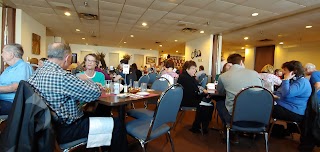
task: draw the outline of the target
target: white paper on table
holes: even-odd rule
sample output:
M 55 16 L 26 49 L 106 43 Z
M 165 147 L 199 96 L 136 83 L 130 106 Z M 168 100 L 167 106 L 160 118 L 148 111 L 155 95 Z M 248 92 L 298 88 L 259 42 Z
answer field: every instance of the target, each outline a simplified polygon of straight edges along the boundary
M 103 146 L 107 146 L 111 145 L 112 134 L 114 126 L 113 118 L 111 117 L 89 117 L 89 131 L 87 144 L 87 148 L 98 147 Z

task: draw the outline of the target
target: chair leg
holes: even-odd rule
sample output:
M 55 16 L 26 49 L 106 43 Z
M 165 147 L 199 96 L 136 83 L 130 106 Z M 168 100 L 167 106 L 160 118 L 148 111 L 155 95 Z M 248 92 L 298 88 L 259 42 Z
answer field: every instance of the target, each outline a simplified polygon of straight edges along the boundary
M 177 118 L 177 119 L 173 126 L 173 130 L 175 130 L 178 123 L 180 123 L 182 121 L 182 117 L 184 113 L 184 111 L 181 111 Z
M 144 108 L 147 109 L 148 108 L 148 104 L 145 100 L 144 104 Z
M 267 132 L 263 133 L 265 134 L 265 140 L 266 152 L 268 152 L 269 149 L 268 140 L 269 137 Z
M 297 122 L 293 122 L 297 127 L 299 133 L 301 136 L 301 130 L 299 124 Z
M 146 152 L 146 148 L 144 142 L 141 140 L 138 141 L 140 142 L 143 152 Z
M 270 140 L 270 136 L 274 125 L 276 120 L 273 120 L 273 121 L 270 128 L 269 127 L 269 132 L 268 137 Z
M 131 103 L 131 109 L 135 109 L 134 103 Z
M 168 136 L 170 141 L 172 152 L 174 152 L 174 146 L 170 133 L 170 131 L 168 131 Z
M 230 141 L 229 136 L 230 132 L 230 128 L 228 126 L 227 131 L 227 152 L 230 152 Z

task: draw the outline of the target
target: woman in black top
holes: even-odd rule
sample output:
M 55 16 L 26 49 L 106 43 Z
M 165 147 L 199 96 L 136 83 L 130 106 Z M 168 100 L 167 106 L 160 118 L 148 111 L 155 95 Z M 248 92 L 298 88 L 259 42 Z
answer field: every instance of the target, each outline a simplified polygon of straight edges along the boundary
M 196 68 L 196 64 L 195 62 L 191 60 L 192 61 L 186 61 L 184 65 L 183 66 L 183 71 L 181 75 L 180 75 L 177 82 L 183 86 L 183 97 L 181 105 L 183 107 L 197 107 L 197 110 L 194 122 L 192 128 L 189 130 L 194 133 L 200 133 L 200 124 L 202 124 L 202 130 L 205 135 L 208 131 L 208 126 L 211 119 L 213 110 L 213 106 L 207 106 L 199 105 L 201 101 L 207 102 L 211 102 L 211 101 L 210 97 L 206 98 L 205 95 L 207 94 L 207 90 L 201 87 L 195 78 Z

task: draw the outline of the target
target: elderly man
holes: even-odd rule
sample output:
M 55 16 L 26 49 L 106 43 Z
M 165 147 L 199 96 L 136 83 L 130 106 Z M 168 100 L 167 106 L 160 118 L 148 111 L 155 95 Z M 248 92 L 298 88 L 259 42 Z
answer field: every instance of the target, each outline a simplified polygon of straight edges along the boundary
M 48 60 L 44 62 L 44 66 L 35 72 L 28 81 L 40 94 L 41 96 L 45 98 L 48 104 L 57 115 L 59 119 L 59 123 L 56 123 L 56 129 L 57 141 L 61 144 L 70 142 L 79 139 L 88 137 L 89 127 L 89 118 L 85 116 L 78 106 L 78 102 L 90 102 L 99 98 L 101 94 L 99 86 L 93 82 L 88 80 L 87 76 L 80 76 L 79 78 L 64 70 L 71 64 L 72 56 L 70 47 L 62 43 L 55 43 L 48 46 Z M 125 138 L 119 139 L 119 135 L 118 135 L 120 128 L 115 120 L 111 144 L 112 151 L 123 151 L 118 149 L 122 143 L 126 143 Z
M 32 69 L 30 65 L 22 60 L 22 57 L 24 52 L 22 46 L 19 44 L 9 44 L 4 47 L 1 55 L 3 59 L 3 61 L 7 63 L 9 65 L 0 76 L 0 115 L 6 115 L 10 112 L 13 100 L 14 100 L 15 93 L 18 87 L 19 82 L 22 80 L 27 80 L 30 76 L 32 73 Z
M 252 70 L 246 69 L 245 69 L 242 56 L 238 54 L 233 54 L 228 57 L 227 62 L 233 64 L 231 68 L 230 68 L 228 72 L 224 73 L 219 76 L 217 89 L 220 94 L 226 94 L 226 98 L 225 102 L 222 102 L 218 101 L 217 104 L 217 109 L 219 113 L 220 117 L 225 124 L 230 123 L 233 110 L 234 99 L 236 94 L 243 88 L 250 86 L 262 86 L 262 82 L 258 73 Z
M 315 65 L 311 63 L 307 63 L 304 68 L 305 70 L 305 74 L 306 76 L 305 77 L 310 80 L 311 75 L 315 70 L 316 72 L 316 66 Z

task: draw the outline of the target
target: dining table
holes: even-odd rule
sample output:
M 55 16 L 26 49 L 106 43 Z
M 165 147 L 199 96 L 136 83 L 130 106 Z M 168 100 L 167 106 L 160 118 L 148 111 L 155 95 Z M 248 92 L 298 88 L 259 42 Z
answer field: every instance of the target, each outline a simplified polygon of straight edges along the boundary
M 110 94 L 103 92 L 98 100 L 98 103 L 101 104 L 112 107 L 114 107 L 118 108 L 118 115 L 119 119 L 124 122 L 126 114 L 125 116 L 125 112 L 126 113 L 125 109 L 126 105 L 133 103 L 144 101 L 150 99 L 158 99 L 162 93 L 161 91 L 156 91 L 149 89 L 147 90 L 148 94 L 146 95 L 142 95 L 130 93 L 124 93 L 116 95 L 117 94 Z

